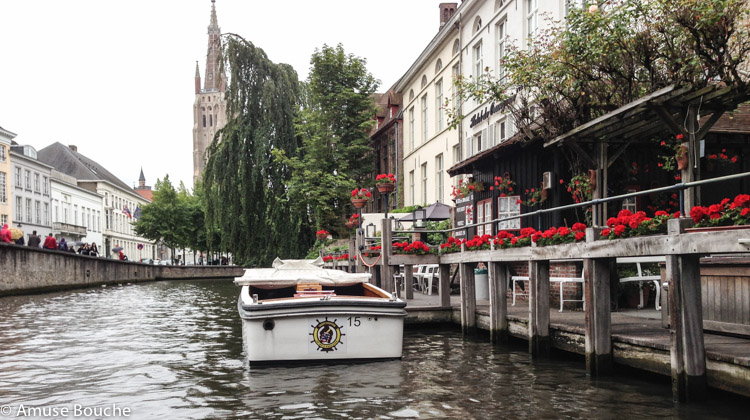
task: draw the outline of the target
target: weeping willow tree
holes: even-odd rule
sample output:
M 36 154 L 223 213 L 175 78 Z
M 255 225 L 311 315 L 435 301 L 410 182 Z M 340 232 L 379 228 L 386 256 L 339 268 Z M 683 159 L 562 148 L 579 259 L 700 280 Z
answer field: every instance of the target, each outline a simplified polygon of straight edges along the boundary
M 238 36 L 229 34 L 226 39 L 222 53 L 222 71 L 229 74 L 226 94 L 228 122 L 217 134 L 217 138 L 208 149 L 203 181 L 206 204 L 206 224 L 219 232 L 219 250 L 233 253 L 236 263 L 247 265 L 269 265 L 275 257 L 289 258 L 302 256 L 313 242 L 307 216 L 289 200 L 287 186 L 291 171 L 288 166 L 271 158 L 272 150 L 283 150 L 287 155 L 295 156 L 300 143 L 295 134 L 294 122 L 300 103 L 300 88 L 296 73 L 290 65 L 271 63 L 263 50 Z

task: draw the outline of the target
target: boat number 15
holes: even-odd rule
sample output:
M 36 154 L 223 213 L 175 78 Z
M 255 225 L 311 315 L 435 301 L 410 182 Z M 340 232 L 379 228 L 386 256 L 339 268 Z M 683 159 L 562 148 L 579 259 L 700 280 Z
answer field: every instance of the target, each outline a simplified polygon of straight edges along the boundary
M 359 327 L 361 324 L 360 318 L 358 317 L 349 317 L 348 319 L 350 327 L 352 326 L 357 327 Z

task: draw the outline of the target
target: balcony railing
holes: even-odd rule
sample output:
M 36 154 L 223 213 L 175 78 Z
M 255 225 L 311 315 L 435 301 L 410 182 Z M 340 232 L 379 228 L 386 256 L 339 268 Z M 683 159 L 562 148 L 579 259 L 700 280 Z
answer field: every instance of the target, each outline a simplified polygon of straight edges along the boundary
M 83 236 L 87 236 L 87 227 L 81 226 L 65 223 L 58 222 L 54 222 L 52 225 L 53 230 L 61 232 L 61 233 L 78 235 Z

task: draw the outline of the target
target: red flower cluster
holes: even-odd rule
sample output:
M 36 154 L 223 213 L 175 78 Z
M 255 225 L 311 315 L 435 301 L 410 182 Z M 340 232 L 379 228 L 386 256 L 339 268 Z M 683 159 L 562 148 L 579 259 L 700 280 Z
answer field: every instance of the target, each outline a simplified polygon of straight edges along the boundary
M 501 231 L 495 236 L 488 235 L 476 236 L 470 240 L 460 240 L 452 237 L 445 243 L 440 245 L 441 253 L 448 253 L 460 251 L 461 244 L 465 244 L 465 248 L 470 251 L 477 250 L 490 249 L 490 239 L 494 243 L 495 248 L 506 249 L 504 248 L 531 246 L 532 241 L 541 246 L 551 245 L 581 241 L 585 239 L 585 231 L 587 227 L 584 223 L 575 223 L 572 228 L 562 227 L 557 228 L 553 227 L 543 231 L 538 231 L 531 227 L 522 228 L 517 236 L 510 232 L 506 231 Z
M 393 243 L 393 250 L 394 254 L 409 254 L 422 255 L 431 253 L 430 247 L 424 243 L 420 241 L 415 241 L 411 243 L 405 241 L 403 242 L 397 242 Z
M 603 230 L 601 233 L 602 238 L 612 239 L 637 236 L 655 234 L 666 233 L 667 225 L 667 220 L 680 217 L 680 212 L 670 214 L 664 211 L 657 211 L 652 219 L 648 217 L 644 211 L 633 213 L 629 210 L 625 209 L 619 212 L 617 217 L 612 217 L 607 220 L 607 224 L 608 228 Z
M 743 225 L 750 223 L 750 195 L 746 194 L 739 194 L 732 200 L 725 198 L 720 203 L 711 205 L 707 207 L 696 206 L 691 209 L 690 215 L 697 227 Z
M 327 256 L 323 256 L 323 261 L 327 263 L 328 262 L 332 262 L 334 258 L 332 255 L 325 255 Z
M 349 219 L 349 222 L 356 223 L 360 222 L 359 221 L 359 214 L 354 213 Z
M 324 230 L 320 230 L 316 232 L 316 238 L 319 240 L 325 240 L 330 234 L 328 231 Z
M 341 255 L 336 257 L 336 260 L 343 261 L 348 261 L 349 259 L 349 254 L 347 253 Z
M 375 182 L 376 184 L 395 183 L 396 181 L 394 174 L 390 173 L 386 174 L 378 174 L 376 177 Z
M 544 231 L 540 231 L 536 232 L 531 235 L 531 240 L 539 246 L 543 246 L 560 244 L 583 241 L 585 238 L 586 225 L 582 223 L 575 223 L 572 228 L 562 227 L 552 227 Z
M 351 193 L 351 198 L 354 199 L 368 199 L 368 200 L 372 197 L 372 193 L 368 190 L 365 188 L 357 189 L 355 188 Z
M 452 236 L 448 238 L 447 242 L 440 245 L 440 253 L 446 253 L 459 252 L 462 241 Z
M 381 245 L 370 246 L 369 251 L 365 250 L 363 253 L 367 256 L 373 255 L 377 254 L 374 252 L 368 252 L 371 251 L 381 251 L 382 247 Z
M 499 197 L 505 197 L 506 193 L 512 195 L 514 192 L 514 188 L 516 184 L 508 175 L 507 177 L 501 176 L 496 176 L 494 179 L 494 186 L 490 186 L 490 190 L 497 189 L 500 193 Z

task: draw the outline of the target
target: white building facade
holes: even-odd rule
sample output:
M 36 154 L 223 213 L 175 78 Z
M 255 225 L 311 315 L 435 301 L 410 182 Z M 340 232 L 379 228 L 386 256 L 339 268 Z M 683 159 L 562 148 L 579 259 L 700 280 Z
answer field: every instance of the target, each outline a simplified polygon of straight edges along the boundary
M 103 242 L 102 230 L 103 198 L 95 193 L 78 186 L 75 178 L 52 169 L 51 180 L 51 204 L 52 232 L 58 241 L 64 237 L 69 244 L 79 241 L 91 244 L 95 243 L 101 253 Z
M 521 48 L 527 48 L 534 37 L 549 24 L 549 19 L 559 20 L 565 16 L 569 7 L 580 7 L 582 0 L 465 0 L 443 24 L 446 8 L 457 3 L 441 3 L 441 29 L 396 85 L 396 91 L 403 95 L 404 155 L 404 200 L 406 205 L 428 205 L 436 201 L 445 202 L 451 198 L 450 194 L 459 177 L 450 180 L 445 170 L 457 163 L 463 161 L 508 139 L 516 132 L 511 116 L 501 110 L 499 104 L 481 102 L 471 99 L 462 104 L 457 98 L 458 93 L 454 83 L 457 77 L 476 79 L 478 75 L 488 72 L 496 78 L 503 75 L 502 59 L 511 43 Z M 448 108 L 464 117 L 455 129 L 448 129 Z
M 13 208 L 12 215 L 13 225 L 23 231 L 25 240 L 35 231 L 40 235 L 45 235 L 51 231 L 50 210 L 50 179 L 52 167 L 37 160 L 37 152 L 32 146 L 24 145 L 25 146 L 11 145 L 12 169 Z

